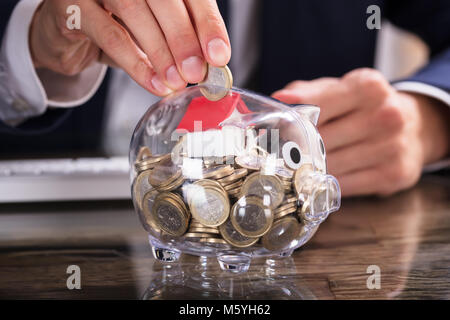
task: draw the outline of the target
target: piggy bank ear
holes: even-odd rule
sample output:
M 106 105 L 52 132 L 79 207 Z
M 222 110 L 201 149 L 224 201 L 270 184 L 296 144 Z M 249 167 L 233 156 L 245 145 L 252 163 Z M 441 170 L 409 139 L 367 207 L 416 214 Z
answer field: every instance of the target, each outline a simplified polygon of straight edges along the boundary
M 303 104 L 299 105 L 292 105 L 293 108 L 295 112 L 308 118 L 315 126 L 317 125 L 320 113 L 320 108 L 316 106 L 312 105 L 306 105 Z

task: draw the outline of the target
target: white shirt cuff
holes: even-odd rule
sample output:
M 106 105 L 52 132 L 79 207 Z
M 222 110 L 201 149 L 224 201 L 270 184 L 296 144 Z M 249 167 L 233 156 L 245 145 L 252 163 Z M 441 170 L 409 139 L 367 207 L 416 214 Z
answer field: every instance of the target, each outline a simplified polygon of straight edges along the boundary
M 106 73 L 107 67 L 99 63 L 94 64 L 76 76 L 64 76 L 48 70 L 41 70 L 37 71 L 34 67 L 29 46 L 29 31 L 34 14 L 43 0 L 22 0 L 16 6 L 10 18 L 4 37 L 0 55 L 0 119 L 7 124 L 16 125 L 24 121 L 28 118 L 44 114 L 48 106 L 57 107 L 73 107 L 83 104 L 93 96 L 101 84 Z
M 445 104 L 450 107 L 450 94 L 447 92 L 431 85 L 419 82 L 409 81 L 401 81 L 392 85 L 399 91 L 418 93 L 430 97 L 437 99 Z M 440 170 L 446 168 L 450 167 L 450 159 L 446 159 L 435 163 L 430 164 L 424 167 L 423 172 L 431 172 Z

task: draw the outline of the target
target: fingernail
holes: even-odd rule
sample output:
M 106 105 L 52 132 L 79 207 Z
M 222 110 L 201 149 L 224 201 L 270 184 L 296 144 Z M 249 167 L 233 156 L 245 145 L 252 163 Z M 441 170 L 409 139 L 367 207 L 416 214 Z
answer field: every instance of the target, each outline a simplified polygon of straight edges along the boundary
M 167 81 L 170 87 L 175 90 L 183 88 L 186 84 L 184 80 L 180 76 L 176 66 L 174 65 L 173 65 L 167 69 L 166 74 Z
M 155 75 L 152 79 L 151 81 L 152 85 L 160 94 L 165 96 L 166 95 L 170 94 L 172 91 L 172 90 L 165 86 L 161 80 L 160 79 L 158 75 Z
M 229 61 L 230 57 L 230 51 L 227 45 L 223 40 L 219 38 L 215 38 L 209 42 L 207 47 L 208 53 L 209 56 L 213 63 L 218 66 L 222 66 L 226 65 Z
M 196 83 L 200 82 L 204 79 L 206 72 L 206 64 L 205 64 L 203 59 L 197 56 L 193 56 L 186 59 L 182 62 L 182 70 L 183 76 L 186 81 L 190 83 Z

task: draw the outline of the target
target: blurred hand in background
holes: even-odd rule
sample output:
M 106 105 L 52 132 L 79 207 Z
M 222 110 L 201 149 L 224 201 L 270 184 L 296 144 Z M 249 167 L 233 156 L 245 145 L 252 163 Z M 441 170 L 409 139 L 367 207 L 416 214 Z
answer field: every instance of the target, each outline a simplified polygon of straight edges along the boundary
M 321 107 L 321 115 L 319 121 L 319 130 L 326 146 L 328 169 L 339 180 L 344 196 L 373 194 L 388 195 L 414 185 L 420 177 L 423 166 L 442 158 L 450 152 L 449 115 L 448 107 L 433 99 L 421 95 L 398 92 L 378 71 L 371 69 L 357 69 L 340 78 L 322 78 L 311 81 L 294 81 L 281 90 L 274 93 L 272 97 L 289 104 L 313 104 Z
M 123 69 L 140 85 L 155 95 L 164 96 L 175 90 L 185 87 L 187 83 L 198 83 L 204 79 L 206 72 L 206 62 L 216 66 L 227 65 L 231 55 L 230 44 L 225 25 L 214 0 L 188 0 L 184 1 L 168 0 L 45 0 L 35 15 L 31 26 L 30 45 L 34 63 L 36 68 L 46 68 L 65 75 L 76 75 L 97 60 Z M 65 10 L 71 5 L 78 5 L 81 10 L 81 30 L 69 30 L 66 26 L 68 15 Z

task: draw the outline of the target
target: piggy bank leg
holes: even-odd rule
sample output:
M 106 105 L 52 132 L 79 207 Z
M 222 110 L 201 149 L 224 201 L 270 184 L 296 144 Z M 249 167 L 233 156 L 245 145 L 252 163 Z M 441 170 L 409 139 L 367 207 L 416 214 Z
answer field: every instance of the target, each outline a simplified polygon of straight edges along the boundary
M 150 239 L 150 244 L 152 248 L 152 253 L 155 259 L 162 262 L 167 262 L 169 263 L 178 261 L 181 255 L 181 252 L 177 250 L 164 248 L 159 245 L 159 244 L 154 242 Z
M 231 272 L 236 273 L 242 273 L 247 272 L 250 266 L 251 262 L 251 256 L 243 253 L 225 253 L 217 255 L 217 259 L 219 264 L 222 270 Z

